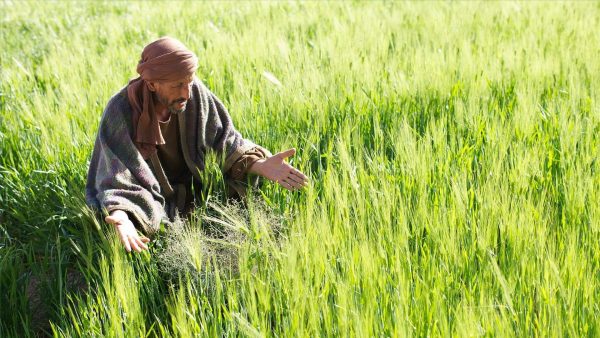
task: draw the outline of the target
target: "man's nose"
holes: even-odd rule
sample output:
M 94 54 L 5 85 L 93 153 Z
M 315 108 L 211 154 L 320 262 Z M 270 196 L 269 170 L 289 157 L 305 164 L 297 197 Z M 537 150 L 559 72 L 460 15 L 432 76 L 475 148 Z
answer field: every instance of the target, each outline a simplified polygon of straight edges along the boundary
M 191 90 L 191 86 L 183 86 L 181 94 L 181 97 L 185 98 L 187 100 L 191 99 L 190 98 Z

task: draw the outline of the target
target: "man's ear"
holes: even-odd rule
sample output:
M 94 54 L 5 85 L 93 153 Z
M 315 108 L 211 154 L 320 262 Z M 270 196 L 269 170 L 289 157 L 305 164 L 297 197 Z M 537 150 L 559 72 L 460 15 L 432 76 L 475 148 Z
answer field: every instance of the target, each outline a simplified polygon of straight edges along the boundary
M 157 82 L 147 81 L 147 83 L 149 90 L 153 92 L 156 91 Z

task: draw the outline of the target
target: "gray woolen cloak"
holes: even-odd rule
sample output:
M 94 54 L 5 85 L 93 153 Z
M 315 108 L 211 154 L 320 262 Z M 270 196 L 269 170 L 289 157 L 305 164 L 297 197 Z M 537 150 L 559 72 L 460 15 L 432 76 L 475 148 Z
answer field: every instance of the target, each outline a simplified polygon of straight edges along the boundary
M 166 200 L 170 187 L 157 160 L 156 153 L 146 162 L 132 141 L 133 135 L 132 109 L 128 101 L 126 86 L 110 99 L 103 113 L 89 166 L 86 189 L 86 203 L 95 209 L 109 212 L 120 209 L 127 212 L 132 220 L 147 236 L 151 236 L 159 230 L 161 222 L 170 222 L 166 210 Z M 205 154 L 209 151 L 214 151 L 224 159 L 220 166 L 223 172 L 227 172 L 235 161 L 247 151 L 257 145 L 241 136 L 235 129 L 227 110 L 218 98 L 198 79 L 194 79 L 191 92 L 191 97 L 184 112 L 177 115 L 181 136 L 180 140 L 186 164 L 194 178 L 201 182 L 199 172 L 204 169 Z M 244 186 L 238 182 L 227 181 L 228 185 L 240 195 L 245 194 Z M 271 155 L 267 149 L 261 148 L 266 154 Z

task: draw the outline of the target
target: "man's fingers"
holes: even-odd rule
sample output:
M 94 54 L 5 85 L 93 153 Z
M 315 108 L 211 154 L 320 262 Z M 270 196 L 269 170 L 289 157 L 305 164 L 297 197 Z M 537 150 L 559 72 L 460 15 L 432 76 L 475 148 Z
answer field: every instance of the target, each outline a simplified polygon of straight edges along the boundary
M 129 243 L 128 237 L 125 234 L 119 233 L 121 241 L 125 248 L 127 252 L 131 252 L 131 247 Z
M 292 169 L 292 173 L 299 177 L 304 181 L 308 182 L 308 177 L 302 173 L 302 172 L 297 169 L 293 168 L 295 169 Z
M 117 235 L 119 235 L 119 239 L 125 248 L 128 252 L 132 250 L 131 249 L 127 240 L 127 236 L 123 233 L 121 232 L 119 228 L 117 228 Z
M 308 184 L 308 181 L 303 178 L 304 177 L 299 176 L 293 172 L 291 172 L 288 177 L 292 180 L 301 185 L 302 186 L 304 186 Z
M 148 248 L 146 244 L 144 243 L 142 238 L 137 238 L 136 241 L 137 243 L 136 244 L 143 250 L 147 250 Z
M 113 224 L 117 222 L 119 220 L 115 217 L 110 215 L 105 217 L 105 222 L 111 224 Z
M 302 188 L 302 185 L 298 183 L 289 181 L 290 184 L 294 190 L 297 190 Z
M 301 188 L 303 185 L 302 179 L 293 174 L 290 174 L 286 180 L 289 183 L 295 188 Z
M 295 190 L 296 189 L 300 189 L 302 187 L 299 183 L 295 182 L 290 179 L 286 179 L 282 180 L 284 182 L 288 185 L 291 191 Z
M 280 157 L 278 158 L 284 159 L 292 156 L 295 155 L 296 151 L 295 148 L 292 148 L 278 153 L 274 156 Z
M 132 236 L 129 236 L 128 238 L 131 245 L 131 246 L 135 251 L 140 252 L 142 251 L 140 247 L 138 245 L 136 240 L 137 239 Z
M 284 180 L 280 180 L 279 183 L 282 186 L 286 189 L 291 191 L 293 190 L 290 184 Z
M 119 235 L 119 239 L 122 244 L 126 249 L 127 247 L 127 243 L 126 245 L 127 240 L 126 237 L 120 234 Z
M 116 224 L 115 229 L 116 229 L 120 239 L 125 248 L 127 252 L 131 252 L 133 249 L 137 252 L 141 252 L 148 249 L 146 243 L 150 242 L 150 239 L 144 236 L 140 237 L 133 225 L 134 224 L 128 223 L 120 224 Z
M 293 181 L 293 182 L 290 180 L 287 181 L 290 182 L 295 189 L 301 189 L 303 188 L 303 184 L 301 182 L 297 182 Z

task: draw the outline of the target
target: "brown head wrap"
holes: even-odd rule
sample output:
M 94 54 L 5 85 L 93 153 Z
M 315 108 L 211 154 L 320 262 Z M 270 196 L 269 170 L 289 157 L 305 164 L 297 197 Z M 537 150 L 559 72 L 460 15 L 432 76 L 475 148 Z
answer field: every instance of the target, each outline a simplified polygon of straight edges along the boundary
M 163 37 L 147 45 L 144 49 L 137 67 L 137 72 L 140 76 L 130 81 L 127 87 L 129 101 L 133 110 L 132 118 L 133 122 L 134 142 L 144 159 L 147 159 L 152 152 L 156 151 L 156 145 L 164 144 L 165 142 L 161 134 L 158 119 L 155 113 L 151 92 L 148 86 L 148 81 L 173 81 L 187 77 L 193 74 L 198 66 L 198 60 L 194 53 L 190 51 L 178 40 L 168 37 Z

